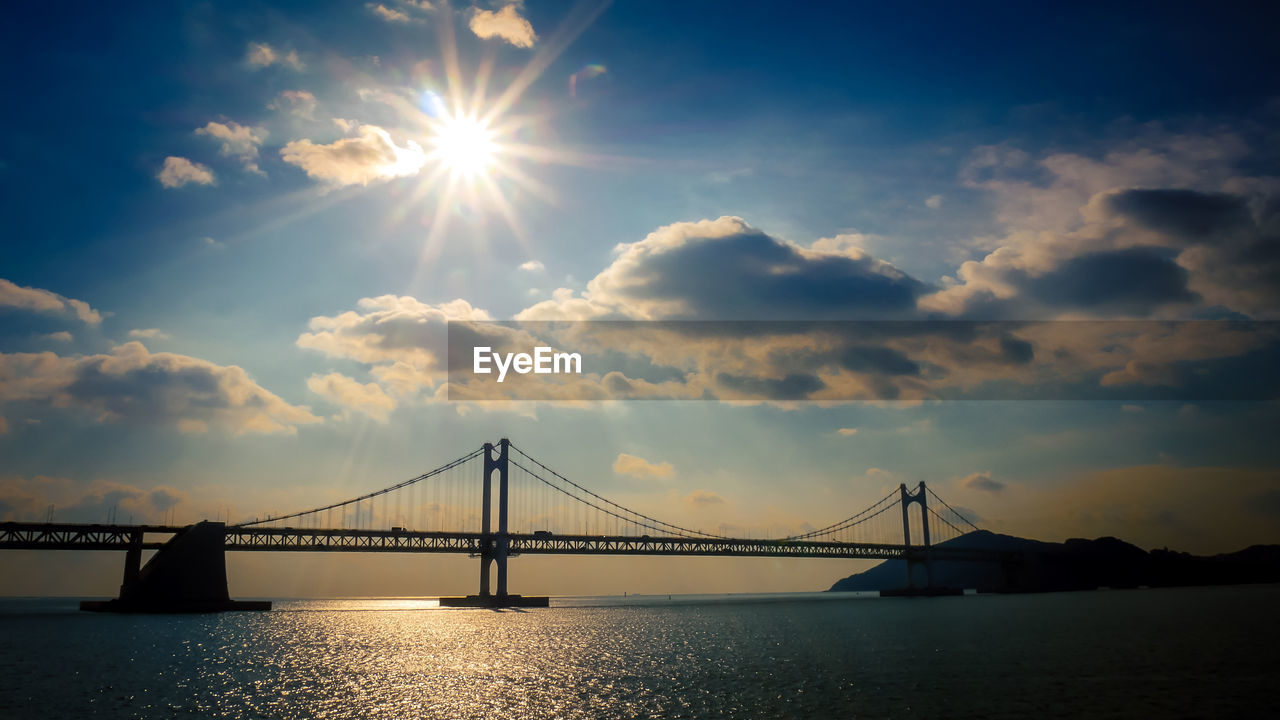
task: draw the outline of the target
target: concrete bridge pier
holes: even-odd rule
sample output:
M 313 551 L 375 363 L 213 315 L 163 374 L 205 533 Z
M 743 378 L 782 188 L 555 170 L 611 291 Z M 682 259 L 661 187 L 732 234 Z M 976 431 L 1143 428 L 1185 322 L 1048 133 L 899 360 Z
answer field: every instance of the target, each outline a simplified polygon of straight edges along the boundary
M 184 528 L 167 541 L 144 566 L 140 567 L 143 534 L 140 529 L 132 533 L 126 558 L 123 582 L 118 599 L 105 601 L 82 601 L 79 609 L 96 612 L 155 613 L 218 612 L 229 610 L 270 610 L 270 601 L 236 601 L 229 598 L 225 566 L 225 524 L 205 521 Z

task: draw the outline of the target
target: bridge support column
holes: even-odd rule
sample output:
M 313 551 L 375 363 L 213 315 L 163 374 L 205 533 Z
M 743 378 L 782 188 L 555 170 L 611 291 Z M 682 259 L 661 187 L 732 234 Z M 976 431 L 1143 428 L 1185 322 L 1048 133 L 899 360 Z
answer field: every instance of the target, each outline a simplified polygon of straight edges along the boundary
M 909 552 L 906 558 L 906 564 L 908 588 L 915 588 L 915 569 L 921 565 L 924 566 L 926 587 L 933 587 L 931 555 L 927 550 L 931 545 L 929 528 L 926 485 L 922 480 L 914 492 L 908 491 L 906 484 L 900 484 L 900 492 L 903 521 L 903 537 L 904 545 L 911 546 L 909 511 L 910 504 L 919 504 L 921 513 L 923 546 L 927 551 L 921 556 Z
M 546 597 L 527 597 L 508 593 L 507 567 L 510 545 L 509 524 L 509 459 L 510 441 L 504 438 L 496 446 L 489 442 L 484 445 L 484 463 L 481 516 L 480 567 L 480 590 L 478 595 L 463 597 L 440 597 L 440 605 L 450 607 L 547 607 L 550 600 Z M 496 533 L 492 532 L 492 475 L 496 470 L 498 474 L 498 525 Z M 497 567 L 497 594 L 491 593 L 490 568 L 495 562 Z

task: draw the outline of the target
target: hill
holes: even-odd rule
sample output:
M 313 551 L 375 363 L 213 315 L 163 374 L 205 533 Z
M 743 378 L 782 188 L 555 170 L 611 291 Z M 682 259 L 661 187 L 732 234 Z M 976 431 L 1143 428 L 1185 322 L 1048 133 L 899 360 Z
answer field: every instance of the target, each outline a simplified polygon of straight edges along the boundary
M 1196 556 L 1166 549 L 1146 551 L 1116 538 L 1070 539 L 1063 543 L 1050 543 L 976 530 L 938 546 L 1007 552 L 1008 562 L 934 562 L 932 571 L 934 587 L 973 588 L 980 592 L 1038 592 L 1094 589 L 1100 587 L 1120 588 L 1280 582 L 1280 545 L 1256 545 L 1234 553 L 1211 556 Z M 907 585 L 905 560 L 888 560 L 873 568 L 837 581 L 830 591 L 863 591 L 900 589 Z

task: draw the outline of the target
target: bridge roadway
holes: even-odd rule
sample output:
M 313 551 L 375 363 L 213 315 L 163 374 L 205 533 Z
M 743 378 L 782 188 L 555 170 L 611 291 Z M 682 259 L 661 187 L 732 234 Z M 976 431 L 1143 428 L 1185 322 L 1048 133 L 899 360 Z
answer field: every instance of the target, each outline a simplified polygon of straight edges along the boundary
M 912 546 L 891 544 L 792 541 L 780 539 L 735 539 L 653 536 L 567 535 L 544 533 L 509 533 L 509 554 L 515 554 L 784 557 L 813 558 L 874 559 L 917 558 L 926 553 L 934 560 L 969 561 L 992 560 L 998 553 L 957 548 Z M 479 554 L 487 547 L 491 549 L 500 535 L 468 532 L 430 532 L 394 530 L 274 528 L 227 526 L 225 533 L 225 551 L 445 553 Z M 0 549 L 53 550 L 99 550 L 158 549 L 185 526 L 0 522 Z

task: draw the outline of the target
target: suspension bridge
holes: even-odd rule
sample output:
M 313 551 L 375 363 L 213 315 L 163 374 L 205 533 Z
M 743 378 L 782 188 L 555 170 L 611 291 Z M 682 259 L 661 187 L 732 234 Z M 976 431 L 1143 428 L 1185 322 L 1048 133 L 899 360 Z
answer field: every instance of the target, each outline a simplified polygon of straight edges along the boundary
M 508 592 L 508 559 L 523 554 L 561 554 L 776 557 L 906 560 L 908 585 L 914 587 L 922 567 L 927 593 L 935 561 L 1001 561 L 992 552 L 937 545 L 978 528 L 921 482 L 913 491 L 903 484 L 869 506 L 836 522 L 775 537 L 740 537 L 668 522 L 614 502 L 559 473 L 505 439 L 485 445 L 426 473 L 363 495 L 292 512 L 265 515 L 233 524 L 205 521 L 191 526 L 6 522 L 0 525 L 0 549 L 53 550 L 124 550 L 126 561 L 120 599 L 103 604 L 86 603 L 86 609 L 222 609 L 237 606 L 226 593 L 225 551 L 464 553 L 480 559 L 478 595 L 441 599 L 442 604 L 488 606 L 546 605 L 547 599 L 522 597 Z M 144 568 L 140 563 L 143 550 L 158 550 Z

